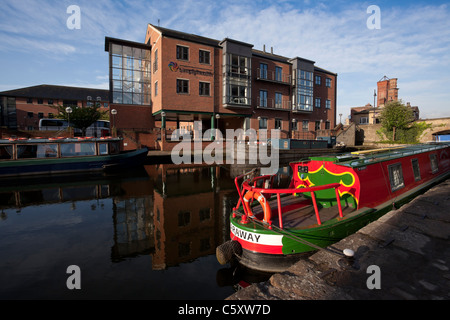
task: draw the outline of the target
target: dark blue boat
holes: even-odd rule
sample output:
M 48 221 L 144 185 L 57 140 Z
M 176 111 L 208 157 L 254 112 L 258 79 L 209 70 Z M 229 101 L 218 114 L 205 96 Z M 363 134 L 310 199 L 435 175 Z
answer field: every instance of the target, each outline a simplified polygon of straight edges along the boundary
M 105 138 L 61 138 L 39 139 L 18 139 L 0 140 L 0 177 L 11 176 L 41 174 L 52 174 L 74 172 L 113 170 L 129 168 L 143 165 L 147 156 L 148 149 L 146 148 L 130 151 L 120 151 L 121 138 L 117 138 L 107 137 Z

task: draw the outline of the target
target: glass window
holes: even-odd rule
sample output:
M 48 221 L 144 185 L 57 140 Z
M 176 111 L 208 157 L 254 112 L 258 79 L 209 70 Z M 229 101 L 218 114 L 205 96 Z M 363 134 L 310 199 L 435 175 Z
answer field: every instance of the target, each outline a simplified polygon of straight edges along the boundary
M 417 181 L 421 180 L 420 170 L 419 166 L 418 159 L 412 159 L 412 165 L 414 177 L 416 182 Z
M 388 166 L 390 180 L 391 188 L 392 191 L 395 191 L 403 187 L 404 187 L 404 183 L 403 179 L 402 168 L 400 163 Z
M 316 75 L 315 78 L 315 84 L 317 85 L 321 85 L 321 77 Z
M 296 92 L 297 96 L 296 109 L 303 111 L 312 111 L 313 91 L 313 83 L 312 81 L 313 77 L 313 73 L 303 70 L 298 70 L 297 75 L 297 83 Z
M 275 108 L 282 108 L 282 94 L 280 93 L 275 93 Z
M 282 119 L 275 118 L 275 129 L 283 130 L 282 129 Z
M 69 157 L 84 156 L 88 156 L 95 155 L 95 143 L 65 143 L 61 144 L 61 157 Z
M 326 78 L 326 85 L 327 87 L 331 87 L 331 79 L 330 78 Z
M 280 67 L 275 67 L 275 79 L 276 81 L 280 81 L 281 83 L 282 79 L 282 68 Z
M 104 155 L 108 154 L 108 143 L 99 143 L 99 155 Z
M 189 80 L 177 79 L 177 93 L 181 93 L 185 94 L 189 93 Z
M 259 106 L 263 107 L 267 107 L 267 94 L 268 94 L 266 90 L 260 90 L 260 94 L 259 99 L 260 99 L 259 104 Z
M 432 154 L 428 157 L 430 157 L 430 161 L 432 173 L 436 173 L 439 170 L 438 165 L 437 158 L 436 154 Z
M 331 100 L 327 99 L 326 102 L 326 108 L 329 109 L 331 108 Z
M 57 153 L 57 144 L 40 144 L 38 145 L 37 146 L 37 158 L 54 158 L 58 156 Z
M 302 130 L 304 131 L 308 131 L 309 129 L 309 121 L 307 120 L 303 120 L 302 123 Z
M 13 149 L 12 145 L 3 145 L 1 146 L 0 147 L 0 160 L 11 160 L 13 157 Z
M 150 71 L 150 50 L 112 44 L 110 72 L 111 72 L 113 93 L 113 102 L 120 104 L 137 104 L 139 105 L 147 103 L 143 98 L 145 96 L 150 94 L 150 84 L 151 80 Z M 124 94 L 124 92 L 129 92 L 135 94 Z
M 199 50 L 199 63 L 210 64 L 210 52 L 208 51 L 203 50 Z
M 267 77 L 268 65 L 263 63 L 261 63 L 260 66 L 260 78 L 263 79 L 267 79 Z
M 17 145 L 17 158 L 20 159 L 37 158 L 37 145 Z
M 267 129 L 267 118 L 261 117 L 260 116 L 259 123 L 259 129 Z
M 181 46 L 177 45 L 176 48 L 176 58 L 180 60 L 189 60 L 189 48 L 184 46 Z
M 210 96 L 210 83 L 204 82 L 199 82 L 199 95 L 206 96 Z
M 315 98 L 315 106 L 316 108 L 320 108 L 321 106 L 321 98 Z

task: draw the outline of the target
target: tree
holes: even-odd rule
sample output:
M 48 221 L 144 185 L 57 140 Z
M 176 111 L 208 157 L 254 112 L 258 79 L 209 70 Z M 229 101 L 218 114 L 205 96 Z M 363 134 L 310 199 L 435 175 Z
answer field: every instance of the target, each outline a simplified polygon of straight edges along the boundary
M 103 112 L 99 110 L 99 104 L 94 104 L 93 106 L 79 107 L 75 106 L 71 106 L 72 110 L 72 113 L 70 113 L 70 124 L 74 127 L 80 129 L 82 132 L 82 136 L 86 136 L 86 129 L 96 121 L 100 119 L 106 112 L 106 111 Z M 66 111 L 66 106 L 60 105 L 56 107 L 59 113 L 57 117 L 61 119 L 69 120 L 69 116 Z
M 414 117 L 412 109 L 405 105 L 400 101 L 392 101 L 385 105 L 386 106 L 382 109 L 381 116 L 381 121 L 382 127 L 389 131 L 393 131 L 394 128 L 399 129 L 407 129 L 412 121 L 414 121 Z

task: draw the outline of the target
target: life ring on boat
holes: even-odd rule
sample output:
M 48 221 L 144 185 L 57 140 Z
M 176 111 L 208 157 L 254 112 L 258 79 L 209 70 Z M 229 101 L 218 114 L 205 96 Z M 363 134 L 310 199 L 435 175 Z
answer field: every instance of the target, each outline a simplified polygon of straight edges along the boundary
M 264 218 L 263 221 L 267 223 L 271 222 L 272 215 L 270 206 L 268 202 L 264 196 L 261 193 L 252 191 L 248 191 L 244 196 L 243 201 L 244 199 L 244 204 L 249 215 L 250 216 L 254 215 L 253 214 L 250 207 L 250 201 L 252 198 L 257 200 L 259 202 L 263 209 L 264 214 Z

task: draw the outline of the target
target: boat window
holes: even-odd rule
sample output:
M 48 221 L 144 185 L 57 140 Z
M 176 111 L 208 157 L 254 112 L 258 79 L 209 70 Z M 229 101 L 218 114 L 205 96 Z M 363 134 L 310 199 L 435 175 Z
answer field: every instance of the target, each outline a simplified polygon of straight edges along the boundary
M 57 144 L 41 144 L 37 145 L 37 158 L 53 158 L 57 157 Z
M 120 152 L 119 145 L 119 143 L 117 142 L 110 142 L 109 146 L 110 150 L 110 154 L 116 154 Z
M 99 155 L 107 155 L 108 153 L 108 143 L 99 143 Z
M 17 158 L 20 159 L 37 158 L 37 145 L 17 145 Z
M 86 156 L 90 156 L 95 155 L 95 143 L 63 143 L 65 144 L 61 144 L 61 157 L 69 157 Z
M 418 159 L 412 159 L 412 165 L 415 181 L 417 181 L 421 180 L 421 178 L 419 166 Z
M 436 173 L 439 170 L 438 165 L 437 158 L 436 154 L 430 154 L 430 159 L 431 169 L 432 173 Z
M 401 164 L 400 163 L 388 166 L 390 180 L 391 188 L 392 191 L 395 191 L 399 189 L 404 187 L 404 182 L 403 177 Z
M 3 145 L 1 146 L 0 147 L 0 160 L 11 160 L 13 157 L 13 149 L 12 145 Z

